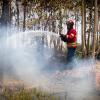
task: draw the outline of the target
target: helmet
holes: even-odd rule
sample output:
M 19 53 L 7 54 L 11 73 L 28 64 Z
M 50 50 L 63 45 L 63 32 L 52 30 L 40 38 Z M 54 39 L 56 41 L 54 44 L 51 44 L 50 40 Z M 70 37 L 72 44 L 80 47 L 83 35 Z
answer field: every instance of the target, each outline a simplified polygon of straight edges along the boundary
M 73 20 L 69 20 L 65 23 L 67 24 L 71 24 L 74 25 L 74 21 Z

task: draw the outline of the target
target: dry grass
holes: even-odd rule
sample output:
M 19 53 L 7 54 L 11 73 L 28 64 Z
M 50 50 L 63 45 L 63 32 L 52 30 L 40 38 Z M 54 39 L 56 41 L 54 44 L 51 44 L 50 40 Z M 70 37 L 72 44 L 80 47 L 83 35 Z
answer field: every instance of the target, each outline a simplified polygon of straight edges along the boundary
M 44 92 L 38 89 L 38 91 L 36 88 L 30 89 L 25 89 L 24 87 L 18 88 L 15 90 L 14 90 L 11 88 L 7 87 L 3 87 L 1 97 L 0 95 L 0 100 L 2 99 L 3 100 L 59 100 L 59 96 L 58 98 L 53 95 L 52 95 L 49 93 Z

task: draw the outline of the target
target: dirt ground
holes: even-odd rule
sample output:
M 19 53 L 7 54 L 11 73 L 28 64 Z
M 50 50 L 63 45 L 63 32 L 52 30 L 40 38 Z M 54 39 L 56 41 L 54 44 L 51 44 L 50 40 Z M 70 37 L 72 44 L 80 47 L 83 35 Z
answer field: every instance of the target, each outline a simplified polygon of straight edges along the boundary
M 51 75 L 52 81 L 51 83 L 47 85 L 49 88 L 52 95 L 55 95 L 60 96 L 61 100 L 100 100 L 100 61 L 96 61 L 95 66 L 93 69 L 83 68 L 79 68 L 70 70 L 66 70 L 62 72 L 56 72 L 52 74 L 54 75 Z M 24 85 L 23 81 L 16 80 L 12 79 L 6 79 L 5 81 L 4 79 L 3 85 L 6 86 L 11 87 L 12 90 L 20 87 Z M 0 92 L 2 92 L 2 85 L 0 88 L 1 88 Z M 46 81 L 45 81 L 45 82 L 49 83 Z

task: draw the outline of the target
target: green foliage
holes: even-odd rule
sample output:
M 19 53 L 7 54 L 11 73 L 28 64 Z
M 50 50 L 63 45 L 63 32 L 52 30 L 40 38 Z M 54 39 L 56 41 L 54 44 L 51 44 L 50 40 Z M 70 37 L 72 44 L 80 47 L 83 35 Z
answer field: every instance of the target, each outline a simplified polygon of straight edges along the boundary
M 81 2 L 81 0 L 74 1 L 72 0 L 33 0 L 33 3 L 37 3 L 37 6 L 39 3 L 39 6 L 37 7 L 39 7 L 50 12 L 51 11 L 56 11 L 63 8 L 64 9 L 71 9 L 71 11 L 74 7 L 75 6 L 80 6 Z

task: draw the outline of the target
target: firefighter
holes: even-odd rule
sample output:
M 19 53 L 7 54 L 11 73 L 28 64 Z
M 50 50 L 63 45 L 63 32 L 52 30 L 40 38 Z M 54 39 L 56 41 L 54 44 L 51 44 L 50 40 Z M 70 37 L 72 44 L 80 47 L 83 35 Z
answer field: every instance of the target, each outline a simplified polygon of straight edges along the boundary
M 67 55 L 67 63 L 70 64 L 73 60 L 75 53 L 75 52 L 77 45 L 76 43 L 77 39 L 76 34 L 77 36 L 76 30 L 72 27 L 74 26 L 74 22 L 72 20 L 68 20 L 70 21 L 67 21 L 66 26 L 67 24 L 67 34 L 66 35 L 62 34 L 60 34 L 61 40 L 67 43 L 67 52 L 68 50 Z

